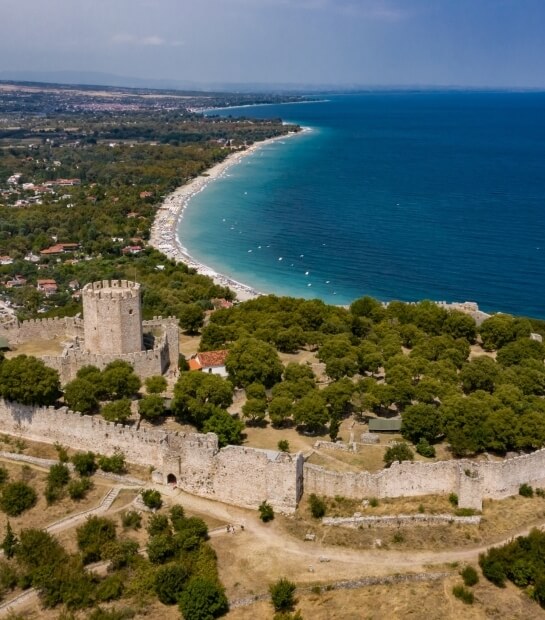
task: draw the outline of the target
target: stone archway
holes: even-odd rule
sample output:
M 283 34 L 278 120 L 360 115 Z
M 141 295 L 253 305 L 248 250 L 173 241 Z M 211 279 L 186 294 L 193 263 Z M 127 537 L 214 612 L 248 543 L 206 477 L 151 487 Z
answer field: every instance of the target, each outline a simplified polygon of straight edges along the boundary
M 177 482 L 177 479 L 175 475 L 171 473 L 167 475 L 167 484 L 172 486 L 176 486 Z

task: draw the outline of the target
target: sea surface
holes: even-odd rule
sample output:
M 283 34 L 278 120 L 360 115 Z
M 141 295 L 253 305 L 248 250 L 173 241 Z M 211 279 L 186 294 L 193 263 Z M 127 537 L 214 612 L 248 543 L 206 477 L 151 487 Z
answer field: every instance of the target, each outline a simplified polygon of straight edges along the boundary
M 226 176 L 212 183 L 191 201 L 180 226 L 180 240 L 197 260 L 258 290 L 345 304 L 365 294 L 384 300 L 417 300 L 476 301 L 485 311 L 500 311 L 545 318 L 545 93 L 495 92 L 377 92 L 333 97 L 314 103 L 234 108 L 213 113 L 256 118 L 278 117 L 311 128 L 308 132 L 269 144 L 230 168 Z

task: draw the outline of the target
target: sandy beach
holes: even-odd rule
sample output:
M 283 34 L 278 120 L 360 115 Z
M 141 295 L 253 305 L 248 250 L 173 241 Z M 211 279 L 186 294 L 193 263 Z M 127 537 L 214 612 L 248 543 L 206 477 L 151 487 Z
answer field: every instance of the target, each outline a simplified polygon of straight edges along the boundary
M 167 196 L 158 210 L 152 226 L 149 244 L 176 262 L 183 262 L 194 269 L 199 273 L 211 277 L 217 284 L 228 287 L 235 292 L 238 300 L 243 301 L 257 297 L 262 293 L 234 279 L 217 272 L 209 267 L 195 260 L 189 253 L 178 235 L 179 222 L 191 199 L 205 188 L 211 182 L 225 175 L 229 168 L 267 144 L 298 135 L 302 132 L 294 132 L 256 143 L 242 151 L 234 151 L 224 160 L 206 171 L 206 176 L 202 175 L 183 185 Z M 307 127 L 302 131 L 309 131 Z

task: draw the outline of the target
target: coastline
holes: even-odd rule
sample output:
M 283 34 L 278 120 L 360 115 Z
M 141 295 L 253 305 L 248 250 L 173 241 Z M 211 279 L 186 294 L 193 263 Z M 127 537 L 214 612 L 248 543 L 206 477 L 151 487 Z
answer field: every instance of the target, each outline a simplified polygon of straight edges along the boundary
M 258 142 L 243 150 L 230 153 L 223 161 L 213 166 L 196 178 L 181 186 L 165 197 L 155 216 L 150 233 L 149 245 L 160 251 L 173 261 L 185 263 L 200 274 L 211 277 L 216 284 L 229 287 L 235 294 L 238 301 L 246 301 L 264 294 L 247 285 L 223 274 L 217 272 L 208 266 L 194 259 L 183 244 L 178 233 L 178 226 L 192 198 L 206 188 L 209 183 L 224 176 L 230 167 L 241 162 L 243 158 L 254 153 L 265 145 L 281 140 L 294 137 L 311 130 L 307 127 L 303 127 L 300 132 L 293 132 Z

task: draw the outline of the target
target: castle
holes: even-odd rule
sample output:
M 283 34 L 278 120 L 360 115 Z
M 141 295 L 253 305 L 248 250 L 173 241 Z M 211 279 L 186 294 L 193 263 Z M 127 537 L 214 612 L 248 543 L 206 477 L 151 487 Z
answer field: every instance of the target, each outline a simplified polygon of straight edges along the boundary
M 58 371 L 62 384 L 71 381 L 82 366 L 93 365 L 102 370 L 111 361 L 120 359 L 129 362 L 141 378 L 164 374 L 167 370 L 176 371 L 178 367 L 179 347 L 179 331 L 177 319 L 157 317 L 148 321 L 142 321 L 140 283 L 123 280 L 107 280 L 88 284 L 82 289 L 83 317 L 23 321 L 0 325 L 0 335 L 5 336 L 10 346 L 38 340 L 49 340 L 62 339 L 64 348 L 60 356 L 45 355 L 39 357 L 50 367 Z

